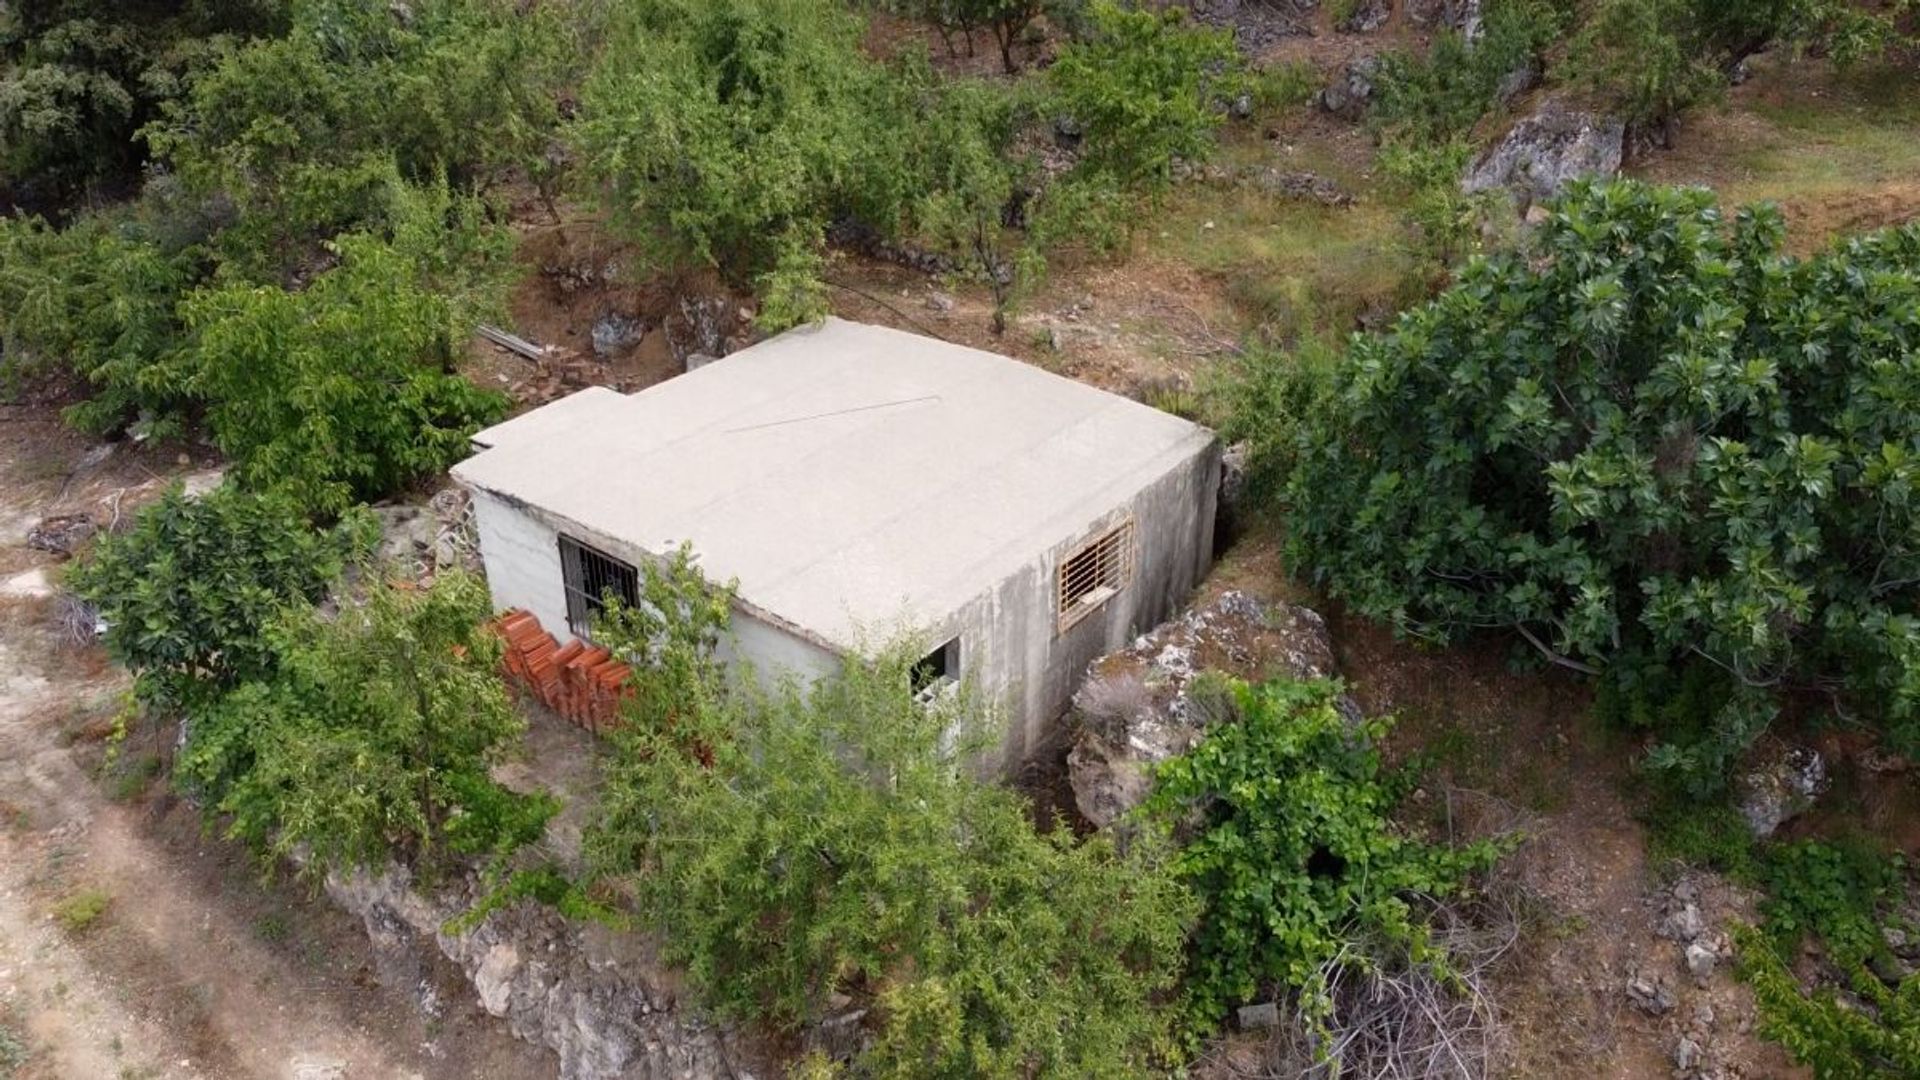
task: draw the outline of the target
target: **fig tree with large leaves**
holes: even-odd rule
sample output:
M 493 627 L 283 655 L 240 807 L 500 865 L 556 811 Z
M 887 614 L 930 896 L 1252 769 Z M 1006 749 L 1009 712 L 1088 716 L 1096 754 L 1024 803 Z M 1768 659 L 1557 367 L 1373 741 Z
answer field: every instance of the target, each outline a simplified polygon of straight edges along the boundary
M 1523 249 L 1471 262 L 1448 290 L 1381 333 L 1356 336 L 1343 361 L 1310 376 L 1302 365 L 1266 362 L 1243 389 L 1238 424 L 1255 442 L 1257 468 L 1285 510 L 1290 566 L 1359 610 L 1418 638 L 1444 642 L 1477 630 L 1510 631 L 1558 664 L 1641 688 L 1689 667 L 1715 671 L 1734 696 L 1772 702 L 1788 691 L 1879 727 L 1898 749 L 1920 749 L 1920 491 L 1920 224 L 1853 238 L 1806 259 L 1785 253 L 1783 218 L 1765 206 L 1725 216 L 1709 192 L 1623 183 L 1573 188 Z M 1762 725 L 1729 720 L 1724 738 L 1749 743 Z

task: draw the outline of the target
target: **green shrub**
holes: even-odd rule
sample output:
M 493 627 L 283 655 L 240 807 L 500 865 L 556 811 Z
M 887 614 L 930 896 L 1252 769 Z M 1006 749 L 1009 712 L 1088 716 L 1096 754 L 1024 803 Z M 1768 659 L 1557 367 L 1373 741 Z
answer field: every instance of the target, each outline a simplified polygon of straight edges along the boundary
M 1732 4 L 1714 0 L 1604 0 L 1595 5 L 1569 50 L 1568 73 L 1638 127 L 1665 135 L 1673 119 L 1683 110 L 1722 91 L 1730 74 L 1748 57 L 1779 42 L 1822 46 L 1843 64 L 1880 53 L 1899 38 L 1900 5 L 1880 7 L 1841 0 L 1775 0 Z
M 1161 766 L 1148 807 L 1150 815 L 1178 822 L 1196 814 L 1201 822 L 1176 859 L 1176 872 L 1196 889 L 1203 903 L 1188 979 L 1188 991 L 1201 1022 L 1217 1023 L 1230 1009 L 1281 988 L 1297 993 L 1303 1014 L 1322 1019 L 1330 1008 L 1329 969 L 1343 963 L 1364 964 L 1373 956 L 1395 955 L 1445 971 L 1446 958 L 1434 949 L 1409 897 L 1444 897 L 1462 888 L 1471 872 L 1491 865 L 1500 848 L 1484 842 L 1457 849 L 1435 847 L 1405 834 L 1389 817 L 1405 788 L 1398 779 L 1383 773 L 1376 743 L 1391 725 L 1384 717 L 1353 724 L 1337 709 L 1338 683 L 1280 681 L 1257 685 L 1226 681 L 1234 721 L 1215 725 L 1196 749 Z
M 56 904 L 53 910 L 55 921 L 69 934 L 82 934 L 96 927 L 112 906 L 113 898 L 109 892 L 95 888 L 87 888 L 70 893 Z
M 475 386 L 454 371 L 456 358 L 498 278 L 468 288 L 462 280 L 465 270 L 436 244 L 471 248 L 465 264 L 486 267 L 499 258 L 472 205 L 426 196 L 423 208 L 446 206 L 460 224 L 447 230 L 431 212 L 418 232 L 404 225 L 393 238 L 369 234 L 341 236 L 332 244 L 340 262 L 297 291 L 235 283 L 202 290 L 185 302 L 184 315 L 194 334 L 194 387 L 207 402 L 207 419 L 215 442 L 230 459 L 232 479 L 249 488 L 283 490 L 311 515 L 337 515 L 355 502 L 393 494 L 421 477 L 436 474 L 467 454 L 472 431 L 505 415 L 504 396 Z
M 0 363 L 9 379 L 68 369 L 91 384 L 92 397 L 68 410 L 67 420 L 83 430 L 107 434 L 131 425 L 136 436 L 180 436 L 197 414 L 200 402 L 191 385 L 191 365 L 176 308 L 182 295 L 209 272 L 209 258 L 198 245 L 169 250 L 134 214 L 119 212 L 86 216 L 61 231 L 33 218 L 0 218 Z
M 512 747 L 525 728 L 496 670 L 501 642 L 485 625 L 490 606 L 484 582 L 459 574 L 442 574 L 427 588 L 380 584 L 329 620 L 310 609 L 288 610 L 267 631 L 273 659 L 269 676 L 240 685 L 194 716 L 175 772 L 186 785 L 214 797 L 210 807 L 228 816 L 227 832 L 275 858 L 304 852 L 306 874 L 378 864 L 392 856 L 429 871 L 443 869 L 455 856 L 485 854 L 500 858 L 539 836 L 558 804 L 543 796 L 520 796 L 497 786 L 487 770 Z
M 791 1027 L 815 1016 L 832 992 L 878 991 L 882 1029 L 860 1068 L 891 1076 L 1121 1075 L 1139 1073 L 1166 1035 L 1165 1016 L 1153 1006 L 1174 984 L 1191 901 L 1166 872 L 1161 845 L 1148 835 L 1121 851 L 1105 838 L 1077 844 L 1065 830 L 1036 834 L 1020 797 L 975 775 L 980 713 L 966 696 L 928 708 L 914 702 L 907 658 L 849 662 L 842 674 L 807 689 L 795 684 L 707 692 L 704 730 L 725 736 L 698 747 L 645 713 L 638 716 L 607 768 L 599 818 L 586 837 L 590 865 L 631 892 L 635 911 L 719 1010 Z
M 1624 183 L 1578 186 L 1554 207 L 1529 249 L 1469 263 L 1456 285 L 1382 334 L 1356 336 L 1322 406 L 1266 445 L 1285 468 L 1289 564 L 1366 614 L 1422 638 L 1445 641 L 1480 628 L 1512 628 L 1557 663 L 1619 679 L 1708 662 L 1763 690 L 1805 681 L 1839 686 L 1902 747 L 1920 745 L 1920 626 L 1909 581 L 1920 575 L 1913 531 L 1917 386 L 1907 374 L 1920 350 L 1920 228 L 1862 236 L 1805 262 L 1781 255 L 1782 221 L 1763 208 L 1724 222 L 1709 193 Z M 1756 726 L 1748 716 L 1728 726 L 1747 741 Z
M 329 532 L 312 530 L 298 509 L 282 497 L 250 494 L 225 486 L 195 499 L 176 488 L 138 513 L 127 531 L 103 536 L 90 557 L 69 570 L 66 583 L 95 608 L 107 625 L 104 641 L 108 654 L 136 675 L 136 691 L 151 704 L 176 708 L 270 671 L 275 657 L 261 633 L 283 608 L 317 602 L 337 578 L 348 554 L 371 546 L 371 522 L 356 515 Z
M 222 51 L 219 60 L 145 134 L 156 150 L 193 189 L 228 193 L 244 216 L 225 241 L 226 253 L 262 276 L 271 276 L 308 252 L 313 241 L 381 221 L 392 170 L 414 184 L 446 177 L 460 190 L 472 190 L 513 165 L 536 169 L 558 120 L 558 90 L 568 68 L 569 40 L 553 3 L 514 4 L 503 0 L 416 0 L 408 4 L 368 4 L 352 0 L 296 0 L 290 33 Z
M 1761 874 L 1767 894 L 1762 903 L 1763 927 L 1740 934 L 1740 975 L 1753 986 L 1760 1013 L 1760 1032 L 1780 1043 L 1820 1080 L 1869 1076 L 1920 1075 L 1920 975 L 1902 974 L 1887 945 L 1888 930 L 1913 935 L 1920 927 L 1898 921 L 1899 904 L 1912 885 L 1902 859 L 1887 856 L 1870 843 L 1856 840 L 1838 843 L 1806 841 L 1775 846 L 1768 851 Z M 1805 937 L 1819 943 L 1837 976 L 1806 988 L 1788 966 Z
M 1184 9 L 1130 9 L 1108 0 L 1094 0 L 1089 9 L 1091 27 L 1086 39 L 1067 44 L 1047 73 L 1060 110 L 1077 122 L 1084 132 L 1083 167 L 1109 172 L 1127 189 L 1164 187 L 1171 180 L 1174 160 L 1202 161 L 1212 152 L 1215 131 L 1225 119 L 1225 102 L 1245 87 L 1242 62 L 1229 33 L 1189 23 Z
M 285 26 L 284 0 L 176 3 L 126 3 L 115 0 L 42 0 L 0 8 L 0 196 L 10 195 L 51 208 L 78 193 L 88 182 L 120 182 L 136 172 L 142 158 L 135 132 L 185 86 L 229 37 L 273 33 Z
M 619 222 L 664 265 L 709 265 L 741 281 L 780 272 L 781 296 L 801 295 L 792 286 L 816 278 L 804 259 L 819 252 L 827 224 L 847 213 L 889 233 L 903 213 L 905 163 L 899 158 L 897 134 L 911 121 L 897 82 L 860 49 L 861 21 L 842 7 L 795 0 L 642 0 L 619 9 L 607 42 L 581 92 L 581 114 L 572 131 L 590 176 L 603 187 L 603 198 Z M 814 303 L 789 303 L 795 316 L 808 314 Z
M 1497 102 L 1502 83 L 1517 70 L 1541 64 L 1541 54 L 1561 36 L 1566 20 L 1564 10 L 1551 0 L 1495 0 L 1485 5 L 1480 38 L 1470 43 L 1453 30 L 1439 33 L 1425 53 L 1398 51 L 1382 53 L 1369 120 L 1387 141 L 1422 146 L 1443 144 L 1466 135 Z

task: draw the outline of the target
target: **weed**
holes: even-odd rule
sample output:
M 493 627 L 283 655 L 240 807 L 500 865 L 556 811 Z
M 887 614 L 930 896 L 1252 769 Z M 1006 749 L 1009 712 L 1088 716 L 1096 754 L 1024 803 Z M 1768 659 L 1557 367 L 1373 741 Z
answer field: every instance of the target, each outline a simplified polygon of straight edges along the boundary
M 1251 95 L 1256 106 L 1265 109 L 1281 109 L 1304 105 L 1314 97 L 1322 83 L 1322 76 L 1313 65 L 1304 61 L 1292 61 L 1273 64 L 1258 70 L 1251 76 Z
M 284 942 L 290 934 L 291 926 L 284 913 L 277 911 L 271 911 L 257 918 L 254 924 L 255 933 L 264 941 L 274 944 Z
M 9 1024 L 0 1024 L 0 1080 L 13 1077 L 17 1070 L 26 1063 L 30 1055 L 30 1050 L 23 1036 Z
M 71 934 L 82 934 L 94 927 L 107 912 L 113 901 L 112 895 L 103 890 L 92 887 L 73 892 L 56 904 L 53 910 L 53 916 L 63 929 Z
M 114 770 L 109 791 L 109 797 L 118 802 L 129 802 L 137 799 L 145 793 L 153 780 L 161 772 L 162 763 L 157 754 L 143 753 L 121 759 Z

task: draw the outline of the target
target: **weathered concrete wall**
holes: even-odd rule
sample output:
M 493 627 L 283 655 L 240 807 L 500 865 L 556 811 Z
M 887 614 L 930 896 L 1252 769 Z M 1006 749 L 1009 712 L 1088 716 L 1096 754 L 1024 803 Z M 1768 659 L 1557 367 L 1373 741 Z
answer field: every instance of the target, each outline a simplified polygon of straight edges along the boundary
M 1003 709 L 1008 726 L 1000 763 L 1014 765 L 1047 745 L 1086 665 L 1171 617 L 1201 581 L 1211 561 L 1220 472 L 1220 445 L 1208 440 L 1136 489 L 1113 492 L 1112 509 L 1089 521 L 1060 523 L 1059 539 L 1016 574 L 992 586 L 957 612 L 920 628 L 929 647 L 956 636 L 961 639 L 961 666 L 981 692 Z M 537 508 L 515 505 L 485 491 L 474 492 L 481 547 L 496 608 L 521 607 L 535 614 L 556 638 L 567 640 L 564 592 L 557 548 L 560 531 L 636 565 L 652 556 L 636 546 L 555 519 Z M 1082 543 L 1131 515 L 1135 523 L 1136 561 L 1132 583 L 1064 634 L 1056 633 L 1055 584 L 1058 565 Z M 747 659 L 762 678 L 776 678 L 784 671 L 815 679 L 839 670 L 837 651 L 752 610 L 736 609 L 727 660 Z
M 1008 729 L 1002 747 L 1002 765 L 1011 766 L 1047 747 L 1059 733 L 1055 727 L 1088 663 L 1171 617 L 1203 579 L 1211 561 L 1215 510 L 1220 476 L 1220 447 L 1214 441 L 1136 491 L 1118 497 L 1113 510 L 1070 531 L 1026 569 L 998 584 L 963 610 L 957 624 L 967 668 L 985 694 L 1006 709 Z M 1054 608 L 1057 568 L 1078 546 L 1129 516 L 1135 521 L 1136 564 L 1132 583 L 1062 635 Z

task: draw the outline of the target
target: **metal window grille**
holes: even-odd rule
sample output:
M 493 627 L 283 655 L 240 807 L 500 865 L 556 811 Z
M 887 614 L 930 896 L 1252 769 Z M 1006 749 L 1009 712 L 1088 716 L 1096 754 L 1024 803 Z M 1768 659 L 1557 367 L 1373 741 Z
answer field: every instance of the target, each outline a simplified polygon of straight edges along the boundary
M 1131 581 L 1135 559 L 1134 522 L 1129 518 L 1076 549 L 1060 564 L 1057 583 L 1057 608 L 1060 633 L 1064 632 L 1097 609 Z
M 569 629 L 577 637 L 590 640 L 593 622 L 606 607 L 606 599 L 610 594 L 629 607 L 637 605 L 637 572 L 633 566 L 566 536 L 560 536 L 559 545 Z

